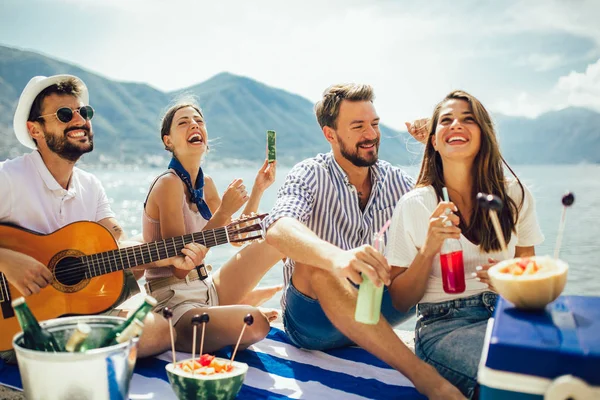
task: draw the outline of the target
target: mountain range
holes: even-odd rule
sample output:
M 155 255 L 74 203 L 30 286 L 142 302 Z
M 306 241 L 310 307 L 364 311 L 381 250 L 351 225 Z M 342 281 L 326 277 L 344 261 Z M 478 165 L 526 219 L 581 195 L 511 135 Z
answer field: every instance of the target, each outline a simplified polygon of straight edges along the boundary
M 0 46 L 0 161 L 29 151 L 17 141 L 12 130 L 12 121 L 19 95 L 31 77 L 38 75 L 72 74 L 82 78 L 90 92 L 90 102 L 96 112 L 93 122 L 95 135 L 95 150 L 83 158 L 86 163 L 117 164 L 166 165 L 169 154 L 164 150 L 159 132 L 160 116 L 176 99 L 188 96 L 196 97 L 206 117 L 211 149 L 208 159 L 226 165 L 262 162 L 265 152 L 266 130 L 277 130 L 277 156 L 281 164 L 289 165 L 320 152 L 328 151 L 329 147 L 315 119 L 312 103 L 303 97 L 264 84 L 252 79 L 224 72 L 196 85 L 178 91 L 164 92 L 142 83 L 118 82 L 71 64 L 33 52 Z M 600 113 L 582 108 L 569 108 L 558 111 L 549 112 L 534 119 L 494 115 L 498 130 L 503 153 L 509 162 L 521 164 L 588 163 L 600 163 Z M 383 125 L 380 157 L 396 164 L 406 165 L 419 163 L 422 149 L 405 131 L 396 131 Z

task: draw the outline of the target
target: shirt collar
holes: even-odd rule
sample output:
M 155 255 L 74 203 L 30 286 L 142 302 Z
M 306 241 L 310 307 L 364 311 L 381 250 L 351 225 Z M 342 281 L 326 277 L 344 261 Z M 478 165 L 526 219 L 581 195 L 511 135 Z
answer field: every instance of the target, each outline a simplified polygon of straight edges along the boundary
M 65 190 L 56 180 L 52 175 L 48 169 L 42 158 L 38 150 L 32 152 L 32 159 L 34 164 L 44 183 L 49 190 L 54 192 L 58 191 L 62 193 L 67 193 L 70 195 L 75 195 L 76 193 L 77 182 L 75 182 L 76 179 L 75 168 L 74 168 L 69 185 L 68 190 Z

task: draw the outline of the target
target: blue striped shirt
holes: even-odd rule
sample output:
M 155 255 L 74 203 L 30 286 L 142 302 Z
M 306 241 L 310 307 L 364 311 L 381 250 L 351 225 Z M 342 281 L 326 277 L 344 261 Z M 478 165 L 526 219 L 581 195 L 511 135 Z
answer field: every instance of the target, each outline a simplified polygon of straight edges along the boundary
M 373 235 L 392 217 L 394 209 L 401 196 L 413 188 L 414 180 L 400 169 L 385 161 L 380 160 L 370 168 L 372 183 L 371 195 L 364 210 L 360 208 L 357 190 L 350 182 L 346 174 L 335 160 L 332 151 L 300 162 L 288 174 L 285 182 L 279 190 L 276 203 L 264 223 L 266 229 L 281 217 L 292 217 L 303 223 L 321 238 L 345 250 L 349 250 L 372 242 Z M 284 266 L 284 280 L 286 289 L 290 282 L 295 262 L 288 258 Z M 285 288 L 281 303 L 282 309 L 286 309 Z

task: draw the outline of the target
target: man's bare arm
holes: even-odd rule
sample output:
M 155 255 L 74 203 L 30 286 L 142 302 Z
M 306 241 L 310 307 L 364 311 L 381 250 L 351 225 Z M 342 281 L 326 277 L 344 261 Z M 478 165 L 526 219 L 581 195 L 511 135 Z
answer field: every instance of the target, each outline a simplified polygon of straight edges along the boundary
M 311 230 L 296 219 L 289 217 L 282 217 L 272 224 L 268 229 L 266 237 L 268 243 L 296 262 L 320 268 L 349 279 L 358 284 L 362 281 L 360 273 L 366 273 L 373 282 L 390 284 L 390 268 L 385 258 L 371 246 L 366 245 L 350 250 L 344 250 L 320 238 Z
M 117 242 L 119 242 L 126 239 L 126 235 L 120 225 L 116 219 L 112 217 L 108 217 L 97 222 L 105 227 L 113 236 Z

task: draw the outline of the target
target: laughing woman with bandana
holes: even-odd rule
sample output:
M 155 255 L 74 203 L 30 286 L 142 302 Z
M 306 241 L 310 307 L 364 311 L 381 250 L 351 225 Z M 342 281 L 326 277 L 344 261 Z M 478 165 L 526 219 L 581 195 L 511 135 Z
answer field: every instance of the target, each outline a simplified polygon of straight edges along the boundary
M 173 155 L 167 171 L 160 175 L 152 184 L 144 207 L 143 220 L 143 236 L 145 243 L 225 226 L 231 221 L 233 215 L 246 203 L 243 214 L 255 213 L 263 193 L 275 180 L 275 164 L 265 162 L 258 173 L 250 197 L 241 179 L 234 179 L 220 199 L 215 185 L 211 178 L 203 174 L 201 162 L 208 149 L 208 136 L 203 114 L 199 107 L 192 103 L 179 103 L 168 110 L 162 120 L 161 138 L 165 147 Z M 270 329 L 269 320 L 277 315 L 273 312 L 263 312 L 256 307 L 276 293 L 281 288 L 254 289 L 262 277 L 283 256 L 265 242 L 256 242 L 245 247 L 213 274 L 207 272 L 200 267 L 187 274 L 178 272 L 174 267 L 144 271 L 149 291 L 159 302 L 154 312 L 169 307 L 173 312 L 173 321 L 177 335 L 176 348 L 181 351 L 191 351 L 193 340 L 192 317 L 197 314 L 208 313 L 211 322 L 207 325 L 203 351 L 211 352 L 236 343 L 239 334 L 240 324 L 246 314 L 252 314 L 255 322 L 252 326 L 248 326 L 240 345 L 245 347 L 264 338 Z

